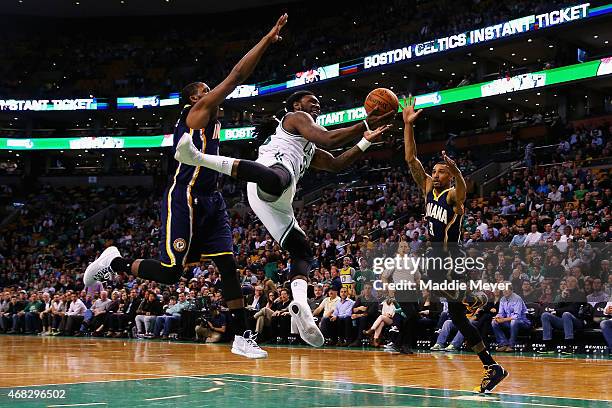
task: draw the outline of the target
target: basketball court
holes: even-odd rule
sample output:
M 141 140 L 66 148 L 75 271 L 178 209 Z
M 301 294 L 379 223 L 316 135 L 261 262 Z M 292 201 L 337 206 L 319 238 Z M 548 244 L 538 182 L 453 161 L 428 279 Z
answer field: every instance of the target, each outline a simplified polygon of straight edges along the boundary
M 492 395 L 480 396 L 469 391 L 481 378 L 481 364 L 467 353 L 420 353 L 408 356 L 379 351 L 329 348 L 317 349 L 302 347 L 266 347 L 271 357 L 263 360 L 246 360 L 231 354 L 227 345 L 209 345 L 177 342 L 1 336 L 0 349 L 13 351 L 4 356 L 4 368 L 0 374 L 0 407 L 60 407 L 95 406 L 152 407 L 156 406 L 193 407 L 363 407 L 608 407 L 612 402 L 612 391 L 609 385 L 612 359 L 581 356 L 573 357 L 539 357 L 530 354 L 499 356 L 499 360 L 512 374 Z M 35 398 L 43 391 L 58 398 Z

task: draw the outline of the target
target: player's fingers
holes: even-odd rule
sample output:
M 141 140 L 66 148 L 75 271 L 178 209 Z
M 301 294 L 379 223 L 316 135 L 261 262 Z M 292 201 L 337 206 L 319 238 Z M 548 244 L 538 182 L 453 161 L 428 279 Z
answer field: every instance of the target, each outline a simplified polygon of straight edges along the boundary
M 415 116 L 418 116 L 423 110 L 424 109 L 419 109 L 419 110 L 415 112 Z

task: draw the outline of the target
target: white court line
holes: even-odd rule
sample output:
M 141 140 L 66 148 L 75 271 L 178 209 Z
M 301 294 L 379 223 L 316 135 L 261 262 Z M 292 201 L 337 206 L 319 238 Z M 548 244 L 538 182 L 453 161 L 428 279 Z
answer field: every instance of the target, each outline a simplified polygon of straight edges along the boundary
M 216 380 L 212 382 L 215 384 L 216 385 L 226 385 L 221 381 Z
M 97 402 L 93 403 L 87 403 L 69 404 L 49 405 L 48 408 L 62 407 L 66 407 L 85 406 L 104 405 L 107 405 L 107 403 L 103 402 Z
M 345 390 L 355 393 L 361 393 L 385 395 L 406 396 L 424 399 L 432 398 L 450 400 L 456 400 L 458 396 L 439 396 L 420 394 L 416 394 L 370 390 L 353 390 Z M 244 383 L 249 383 L 259 385 L 271 385 L 285 387 L 283 386 L 291 387 L 335 391 L 339 390 L 337 388 L 302 385 L 288 383 L 282 384 L 270 382 L 250 381 L 224 378 L 225 381 Z M 534 406 L 560 408 L 575 408 L 578 406 L 574 406 L 551 404 L 547 404 L 528 402 L 498 401 L 497 400 L 487 400 L 487 402 L 497 403 L 507 405 L 517 405 Z M 184 376 L 187 378 L 198 378 L 193 376 Z M 202 380 L 209 378 L 199 378 Z
M 217 391 L 221 389 L 220 387 L 213 387 L 215 388 L 211 388 L 206 390 L 199 391 L 202 393 L 207 393 Z
M 174 396 L 161 397 L 153 398 L 148 398 L 144 400 L 146 401 L 150 401 L 161 400 L 172 399 L 184 397 L 187 395 L 176 395 Z

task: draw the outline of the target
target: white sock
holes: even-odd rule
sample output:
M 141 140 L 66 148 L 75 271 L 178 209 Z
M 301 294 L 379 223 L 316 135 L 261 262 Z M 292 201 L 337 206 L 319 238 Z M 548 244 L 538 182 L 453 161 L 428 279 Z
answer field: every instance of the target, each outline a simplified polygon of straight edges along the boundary
M 293 297 L 295 301 L 300 303 L 307 304 L 307 282 L 302 279 L 296 279 L 291 282 L 291 288 Z
M 232 170 L 235 159 L 230 157 L 206 154 L 198 155 L 198 161 L 202 166 L 230 176 L 232 175 Z

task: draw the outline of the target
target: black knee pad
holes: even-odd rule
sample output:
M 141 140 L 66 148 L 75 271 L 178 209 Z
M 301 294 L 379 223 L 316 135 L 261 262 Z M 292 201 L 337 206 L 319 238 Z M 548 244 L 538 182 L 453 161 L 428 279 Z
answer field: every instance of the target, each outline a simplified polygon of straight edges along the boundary
M 239 273 L 237 269 L 237 265 L 233 255 L 226 254 L 218 256 L 212 257 L 213 261 L 220 271 L 221 277 L 223 297 L 226 301 L 238 299 L 242 298 L 242 292 L 239 280 Z

